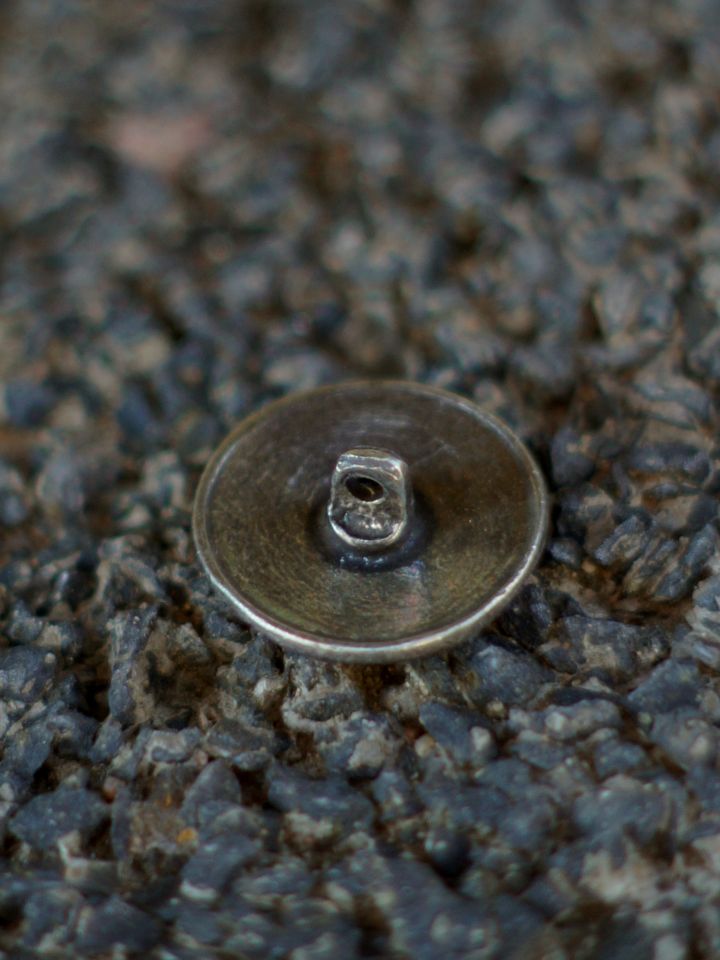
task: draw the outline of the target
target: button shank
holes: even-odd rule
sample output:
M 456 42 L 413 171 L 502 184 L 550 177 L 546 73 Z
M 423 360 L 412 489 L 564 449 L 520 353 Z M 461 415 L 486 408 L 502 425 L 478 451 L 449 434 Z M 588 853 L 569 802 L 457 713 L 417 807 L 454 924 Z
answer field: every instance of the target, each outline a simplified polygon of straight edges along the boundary
M 385 550 L 402 540 L 412 522 L 413 498 L 407 465 L 402 459 L 389 451 L 365 448 L 348 451 L 340 456 L 333 473 L 327 511 L 330 524 L 336 535 L 351 548 L 367 553 Z

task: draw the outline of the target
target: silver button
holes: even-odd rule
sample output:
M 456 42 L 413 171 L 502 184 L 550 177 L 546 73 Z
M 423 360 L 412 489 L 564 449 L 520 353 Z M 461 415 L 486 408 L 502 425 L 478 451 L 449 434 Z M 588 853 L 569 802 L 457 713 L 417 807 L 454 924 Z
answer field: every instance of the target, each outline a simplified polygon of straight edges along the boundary
M 212 582 L 249 623 L 287 647 L 318 656 L 348 661 L 385 662 L 434 653 L 468 636 L 497 615 L 528 576 L 542 551 L 547 525 L 547 495 L 541 473 L 526 448 L 506 426 L 468 400 L 425 386 L 400 381 L 343 384 L 294 395 L 269 405 L 242 422 L 214 454 L 204 471 L 195 500 L 194 529 L 199 556 Z

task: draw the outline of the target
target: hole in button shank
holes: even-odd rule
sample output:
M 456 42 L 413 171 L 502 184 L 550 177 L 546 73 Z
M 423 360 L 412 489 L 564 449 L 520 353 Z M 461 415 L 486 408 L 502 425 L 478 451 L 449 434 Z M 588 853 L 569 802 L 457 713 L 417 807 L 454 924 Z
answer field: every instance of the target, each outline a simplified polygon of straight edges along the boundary
M 407 464 L 391 451 L 374 448 L 356 448 L 347 451 L 339 457 L 332 475 L 330 497 L 327 507 L 327 514 L 332 530 L 348 546 L 365 553 L 375 553 L 393 546 L 406 536 L 413 517 L 413 497 Z
M 385 493 L 384 489 L 380 483 L 370 477 L 351 475 L 345 479 L 345 484 L 350 494 L 357 499 L 366 502 L 371 502 L 379 500 L 383 497 Z

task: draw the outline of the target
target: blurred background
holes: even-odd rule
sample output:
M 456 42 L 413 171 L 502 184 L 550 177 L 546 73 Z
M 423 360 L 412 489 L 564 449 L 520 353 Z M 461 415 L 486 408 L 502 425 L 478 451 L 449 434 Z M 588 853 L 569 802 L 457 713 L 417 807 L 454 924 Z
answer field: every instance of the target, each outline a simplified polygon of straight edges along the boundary
M 718 545 L 720 333 L 720 5 L 715 0 L 110 0 L 6 0 L 0 7 L 0 472 L 0 833 L 5 839 L 0 895 L 3 956 L 269 957 L 316 960 L 328 957 L 681 959 L 720 955 L 720 920 L 708 897 L 718 879 L 720 592 Z M 351 377 L 411 377 L 469 395 L 517 428 L 542 462 L 555 498 L 552 539 L 537 577 L 502 621 L 456 655 L 391 670 L 349 671 L 282 654 L 234 620 L 198 571 L 190 535 L 190 504 L 201 466 L 233 423 L 272 396 Z
M 716 341 L 704 344 L 719 298 L 717 172 L 720 160 L 718 10 L 715 2 L 476 2 L 255 2 L 216 0 L 147 3 L 25 2 L 3 4 L 1 28 L 3 295 L 1 368 L 6 423 L 85 431 L 102 426 L 104 439 L 204 456 L 220 435 L 257 397 L 355 375 L 417 377 L 473 394 L 530 431 L 542 430 L 554 406 L 574 399 L 581 368 L 600 376 L 639 365 L 672 335 L 674 307 L 682 305 L 687 327 L 677 342 L 691 364 L 717 378 Z

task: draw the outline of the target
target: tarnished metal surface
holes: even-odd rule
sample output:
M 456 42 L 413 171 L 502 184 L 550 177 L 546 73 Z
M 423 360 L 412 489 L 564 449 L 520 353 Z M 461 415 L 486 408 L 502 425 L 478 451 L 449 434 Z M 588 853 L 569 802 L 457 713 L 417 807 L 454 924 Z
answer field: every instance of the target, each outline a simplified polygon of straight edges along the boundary
M 241 423 L 219 448 L 205 470 L 195 501 L 194 530 L 200 557 L 212 581 L 252 624 L 285 645 L 315 655 L 349 661 L 385 661 L 424 655 L 453 644 L 496 615 L 516 591 L 539 556 L 547 527 L 547 500 L 542 476 L 526 449 L 507 427 L 463 398 L 415 383 L 349 383 L 295 395 L 270 405 Z M 378 494 L 372 486 L 387 466 L 367 452 L 360 464 L 341 459 L 350 452 L 361 457 L 368 448 L 393 454 L 396 471 L 389 498 L 403 504 L 403 471 L 406 467 L 415 508 L 402 538 L 389 537 L 387 549 L 377 552 L 342 540 L 327 522 L 332 483 L 355 469 L 354 478 L 371 482 L 357 499 Z

